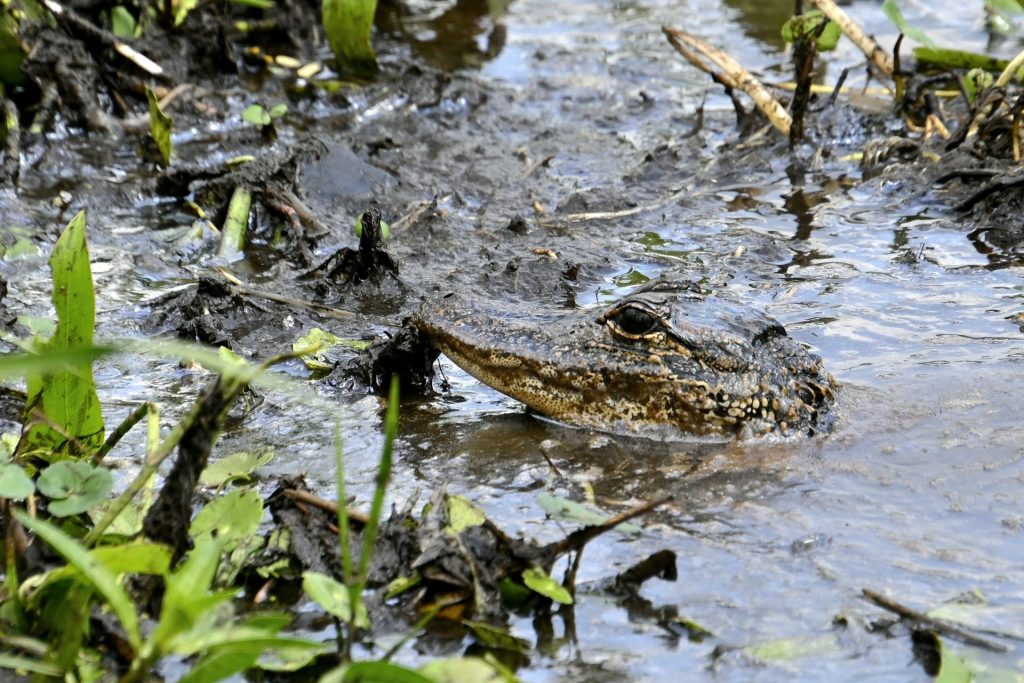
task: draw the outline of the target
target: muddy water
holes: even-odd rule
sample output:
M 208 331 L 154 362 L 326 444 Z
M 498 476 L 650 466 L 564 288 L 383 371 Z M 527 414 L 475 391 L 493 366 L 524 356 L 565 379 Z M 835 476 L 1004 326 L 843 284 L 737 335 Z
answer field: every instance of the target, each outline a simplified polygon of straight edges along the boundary
M 375 85 L 345 101 L 292 101 L 292 119 L 324 140 L 328 154 L 305 170 L 311 205 L 334 231 L 319 252 L 352 240 L 348 226 L 355 211 L 373 202 L 393 221 L 435 195 L 444 216 L 396 230 L 392 243 L 412 291 L 469 287 L 546 306 L 592 305 L 661 273 L 681 273 L 766 310 L 821 356 L 843 385 L 839 422 L 823 439 L 720 444 L 631 440 L 569 429 L 524 414 L 520 406 L 441 361 L 450 388 L 429 399 L 405 401 L 393 497 L 426 496 L 442 484 L 475 500 L 500 526 L 546 540 L 564 533 L 534 502 L 540 489 L 579 500 L 590 494 L 609 511 L 668 492 L 675 496 L 637 539 L 603 538 L 587 548 L 580 573 L 584 582 L 608 577 L 661 548 L 678 553 L 679 580 L 645 583 L 642 605 L 583 590 L 573 616 L 554 616 L 552 630 L 523 617 L 512 630 L 539 647 L 519 674 L 523 680 L 660 680 L 679 675 L 735 680 L 926 680 L 905 629 L 873 630 L 885 615 L 858 597 L 865 587 L 925 609 L 978 590 L 991 606 L 977 612 L 988 628 L 1019 633 L 1024 604 L 1024 411 L 1019 400 L 1024 367 L 1024 338 L 1011 317 L 1024 310 L 1024 282 L 1019 257 L 970 238 L 935 190 L 895 173 L 863 182 L 857 164 L 842 159 L 864 139 L 837 133 L 824 158 L 800 149 L 809 171 L 795 174 L 785 150 L 737 149 L 729 102 L 675 57 L 660 35 L 661 23 L 676 23 L 730 49 L 746 64 L 770 70 L 785 60 L 772 27 L 790 3 L 517 1 L 509 4 L 456 2 L 452 13 L 397 21 L 388 31 L 385 64 L 413 58 L 453 71 L 449 82 L 437 79 L 439 97 L 415 99 Z M 69 217 L 50 201 L 60 189 L 72 192 L 74 206 L 89 206 L 102 335 L 138 330 L 152 296 L 189 280 L 212 261 L 202 248 L 177 247 L 174 239 L 192 220 L 177 203 L 149 197 L 130 141 L 101 149 L 73 133 L 44 152 L 22 198 L 5 197 L 6 225 L 58 226 Z M 278 454 L 267 473 L 307 472 L 312 485 L 330 494 L 331 437 L 322 420 L 270 393 L 262 407 L 224 437 L 220 453 L 271 442 Z M 96 371 L 111 420 L 145 397 L 169 404 L 194 394 L 203 380 L 166 364 L 124 359 Z M 381 440 L 378 400 L 341 392 L 352 489 L 366 497 Z M 942 18 L 967 11 L 957 4 L 938 2 L 910 20 L 966 48 L 985 48 L 980 14 L 943 29 Z M 6 264 L 18 310 L 44 315 L 47 280 L 41 257 Z M 182 157 L 259 149 L 254 137 L 191 130 L 176 136 Z M 334 329 L 348 336 L 373 334 L 394 325 L 412 301 L 377 306 L 353 299 L 360 316 Z M 242 352 L 285 343 L 316 321 L 295 311 L 273 332 L 239 341 Z M 265 285 L 294 288 L 286 265 L 233 265 L 235 272 Z M 875 2 L 854 2 L 851 11 L 881 37 L 892 34 Z M 1010 670 L 1020 667 L 1024 648 L 984 655 L 954 643 L 953 648 Z M 780 661 L 764 661 L 745 649 L 783 639 L 796 649 Z M 672 618 L 695 620 L 714 635 L 696 643 Z M 567 215 L 646 207 L 611 219 L 566 220 Z M 463 647 L 424 640 L 408 659 Z M 516 213 L 529 218 L 526 236 L 504 229 Z M 703 100 L 706 127 L 688 136 Z M 576 280 L 559 280 L 568 264 L 581 265 Z M 851 50 L 842 47 L 836 60 L 856 61 Z M 278 146 L 294 139 L 286 127 Z

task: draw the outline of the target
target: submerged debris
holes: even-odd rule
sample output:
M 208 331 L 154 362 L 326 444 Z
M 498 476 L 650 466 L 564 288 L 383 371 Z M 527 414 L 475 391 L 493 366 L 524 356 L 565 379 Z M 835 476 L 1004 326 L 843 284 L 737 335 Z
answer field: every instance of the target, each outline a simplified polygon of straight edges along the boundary
M 408 317 L 399 329 L 389 336 L 378 340 L 362 352 L 344 368 L 343 376 L 355 379 L 379 393 L 385 393 L 392 375 L 399 376 L 403 395 L 421 395 L 429 390 L 433 374 L 433 364 L 440 353 L 412 323 Z

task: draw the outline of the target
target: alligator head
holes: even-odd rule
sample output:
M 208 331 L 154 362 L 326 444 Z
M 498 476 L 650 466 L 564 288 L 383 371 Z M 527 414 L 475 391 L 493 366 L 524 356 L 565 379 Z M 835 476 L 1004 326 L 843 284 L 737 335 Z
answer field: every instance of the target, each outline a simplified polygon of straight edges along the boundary
M 820 431 L 829 425 L 837 385 L 818 358 L 792 339 L 778 322 L 761 313 L 722 298 L 705 296 L 695 284 L 656 280 L 606 307 L 546 312 L 525 311 L 513 306 L 479 303 L 461 295 L 451 295 L 425 303 L 412 321 L 434 346 L 478 380 L 522 402 L 537 413 L 565 423 L 599 430 L 641 434 L 669 427 L 689 435 L 750 436 L 776 432 L 785 435 Z

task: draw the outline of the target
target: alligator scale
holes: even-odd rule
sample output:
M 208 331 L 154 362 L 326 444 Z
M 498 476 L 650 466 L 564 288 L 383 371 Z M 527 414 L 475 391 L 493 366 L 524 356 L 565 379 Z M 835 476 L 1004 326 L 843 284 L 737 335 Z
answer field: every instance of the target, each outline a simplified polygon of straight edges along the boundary
M 570 424 L 607 431 L 642 433 L 670 426 L 691 435 L 752 436 L 775 432 L 785 435 L 817 432 L 827 427 L 831 417 L 836 384 L 817 356 L 809 353 L 772 318 L 726 299 L 705 296 L 695 284 L 655 280 L 606 308 L 569 310 L 552 313 L 526 312 L 479 303 L 457 294 L 426 303 L 412 321 L 437 349 L 480 381 L 520 401 L 539 414 Z

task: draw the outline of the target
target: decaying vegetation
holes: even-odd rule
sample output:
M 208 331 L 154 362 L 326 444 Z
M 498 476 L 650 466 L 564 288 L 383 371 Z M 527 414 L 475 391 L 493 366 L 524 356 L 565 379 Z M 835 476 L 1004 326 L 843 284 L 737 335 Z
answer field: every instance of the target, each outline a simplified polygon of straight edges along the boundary
M 300 357 L 320 377 L 337 369 L 320 354 L 328 344 L 359 345 L 324 332 L 256 365 L 227 351 L 180 343 L 94 340 L 95 306 L 84 213 L 73 217 L 51 254 L 55 327 L 47 340 L 6 337 L 21 348 L 0 358 L 0 373 L 26 382 L 20 439 L 4 442 L 0 462 L 0 512 L 4 533 L 4 583 L 0 598 L 0 667 L 44 677 L 137 681 L 183 661 L 187 681 L 212 681 L 250 670 L 345 681 L 515 680 L 514 668 L 532 649 L 506 629 L 510 610 L 530 610 L 539 622 L 573 605 L 577 571 L 587 543 L 603 533 L 638 534 L 630 522 L 668 500 L 662 497 L 607 516 L 568 500 L 545 497 L 544 512 L 581 527 L 545 545 L 508 534 L 465 498 L 438 491 L 388 511 L 385 503 L 399 418 L 398 391 L 427 391 L 435 356 L 408 326 L 367 349 L 341 371 L 387 397 L 379 472 L 369 509 L 348 509 L 343 446 L 336 445 L 337 504 L 315 494 L 298 478 L 252 485 L 253 473 L 272 457 L 266 453 L 242 453 L 211 461 L 218 435 L 253 386 L 289 393 L 327 425 L 336 411 L 301 383 L 272 373 L 271 366 Z M 236 321 L 306 307 L 338 320 L 353 314 L 333 305 L 344 291 L 380 286 L 394 297 L 414 297 L 385 241 L 389 228 L 375 207 L 359 214 L 359 248 L 340 248 L 319 263 L 312 254 L 332 217 L 315 215 L 303 197 L 299 167 L 323 151 L 312 136 L 262 154 L 193 165 L 180 162 L 170 141 L 179 124 L 222 120 L 226 98 L 215 86 L 248 65 L 277 71 L 293 85 L 329 95 L 366 84 L 381 68 L 369 42 L 376 2 L 239 0 L 59 4 L 50 0 L 10 0 L 0 12 L 0 74 L 3 120 L 0 183 L 16 189 L 32 149 L 57 127 L 76 127 L 95 135 L 131 137 L 154 169 L 153 193 L 189 202 L 199 232 L 217 239 L 219 257 L 228 260 L 244 251 L 254 229 L 280 237 L 314 303 L 246 285 L 210 267 L 192 286 L 155 301 L 146 329 L 215 346 L 230 346 Z M 1006 64 L 929 46 L 909 69 L 899 41 L 891 52 L 868 37 L 829 0 L 815 0 L 816 11 L 794 17 L 783 31 L 792 46 L 794 78 L 786 87 L 764 83 L 725 53 L 682 28 L 663 28 L 670 45 L 730 94 L 747 141 L 776 144 L 775 130 L 794 149 L 822 144 L 829 132 L 815 117 L 826 107 L 841 105 L 843 79 L 825 92 L 813 83 L 814 62 L 844 34 L 865 52 L 864 68 L 889 97 L 904 133 L 869 143 L 861 161 L 870 174 L 896 163 L 945 163 L 937 183 L 959 183 L 956 208 L 967 212 L 1024 184 L 1018 172 L 1024 94 L 1019 83 L 1024 53 Z M 105 424 L 91 367 L 98 357 L 141 353 L 201 365 L 209 374 L 204 388 L 168 431 L 161 432 L 161 406 L 145 402 L 118 425 Z M 481 656 L 437 660 L 414 671 L 391 661 L 407 641 L 436 620 L 445 620 L 473 639 Z M 653 577 L 675 580 L 675 557 L 662 550 L 597 587 L 618 600 L 640 603 L 639 586 Z M 117 491 L 105 457 L 133 429 L 147 433 L 138 471 Z M 883 607 L 935 633 L 997 649 L 996 642 L 889 600 Z M 268 103 L 248 105 L 241 116 L 261 142 L 278 136 L 289 107 Z M 286 609 L 300 598 L 317 604 L 317 617 L 332 622 L 335 643 L 316 638 Z M 645 604 L 647 617 L 669 633 L 709 637 L 701 626 Z M 615 211 L 565 213 L 563 222 L 619 217 L 653 208 L 647 205 Z M 395 223 L 397 230 L 439 210 L 436 196 Z M 408 635 L 388 648 L 377 643 L 397 622 Z M 333 66 L 316 57 L 322 35 L 336 57 Z M 891 4 L 888 11 L 905 35 L 914 33 Z M 520 236 L 530 229 L 520 216 L 508 228 Z M 750 97 L 765 119 L 748 111 L 738 93 Z M 563 579 L 552 574 L 563 562 L 569 567 Z M 1018 199 L 997 210 L 1020 211 Z

